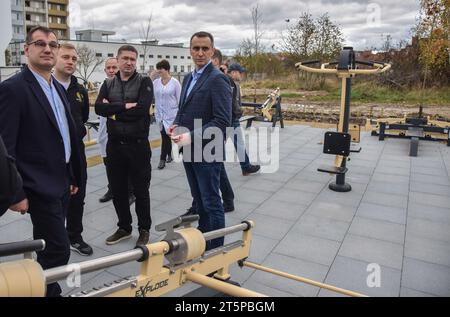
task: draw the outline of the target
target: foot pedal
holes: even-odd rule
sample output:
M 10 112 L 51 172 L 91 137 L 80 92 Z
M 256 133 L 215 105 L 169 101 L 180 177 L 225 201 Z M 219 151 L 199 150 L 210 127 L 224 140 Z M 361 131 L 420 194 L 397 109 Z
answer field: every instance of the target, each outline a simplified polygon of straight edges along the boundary
M 319 172 L 325 172 L 325 173 L 341 175 L 346 173 L 348 170 L 348 168 L 344 167 L 329 166 L 325 165 L 321 165 L 318 169 Z

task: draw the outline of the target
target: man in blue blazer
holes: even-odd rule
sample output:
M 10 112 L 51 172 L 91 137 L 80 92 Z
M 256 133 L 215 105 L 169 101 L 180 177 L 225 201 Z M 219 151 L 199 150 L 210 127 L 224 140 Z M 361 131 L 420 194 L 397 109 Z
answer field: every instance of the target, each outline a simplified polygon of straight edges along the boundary
M 214 40 L 212 35 L 206 32 L 197 32 L 191 37 L 190 46 L 190 52 L 196 68 L 193 73 L 186 76 L 183 82 L 179 108 L 174 124 L 169 131 L 174 142 L 183 148 L 183 159 L 190 189 L 200 217 L 199 222 L 199 229 L 204 232 L 225 228 L 225 216 L 220 194 L 220 174 L 223 164 L 225 153 L 225 140 L 226 128 L 231 126 L 232 93 L 230 83 L 227 76 L 213 66 L 211 59 L 214 53 Z M 224 238 L 219 238 L 208 242 L 207 249 L 215 248 L 223 244 Z
M 81 178 L 79 149 L 76 130 L 64 89 L 53 77 L 51 72 L 56 62 L 56 58 L 59 47 L 55 33 L 50 29 L 43 27 L 34 27 L 26 36 L 25 53 L 28 59 L 28 64 L 21 73 L 0 84 L 0 132 L 9 154 L 16 160 L 17 168 L 23 180 L 23 186 L 18 190 L 10 210 L 30 214 L 33 225 L 33 239 L 45 239 L 46 249 L 38 254 L 37 261 L 46 269 L 67 264 L 70 256 L 70 246 L 67 232 L 65 228 L 65 221 L 70 194 L 76 194 Z M 62 290 L 56 282 L 47 286 L 47 296 L 59 296 Z

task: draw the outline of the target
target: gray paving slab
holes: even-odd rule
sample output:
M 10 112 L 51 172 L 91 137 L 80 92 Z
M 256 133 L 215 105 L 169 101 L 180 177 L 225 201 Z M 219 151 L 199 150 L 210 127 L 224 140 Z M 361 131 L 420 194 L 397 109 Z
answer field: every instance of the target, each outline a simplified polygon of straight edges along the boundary
M 419 203 L 426 201 L 428 205 L 436 207 L 446 208 L 450 208 L 450 196 L 446 196 L 430 194 L 426 193 L 415 192 L 411 192 L 409 196 L 409 202 L 412 203 Z
M 252 189 L 242 188 L 236 193 L 235 194 L 235 200 L 244 201 L 244 202 L 261 204 L 262 203 L 268 199 L 274 194 L 270 192 L 265 192 Z
M 258 282 L 253 280 L 250 280 L 242 284 L 242 287 L 251 290 L 265 295 L 271 297 L 292 297 L 297 295 L 290 293 L 277 289 L 269 287 Z
M 325 283 L 362 294 L 370 296 L 394 297 L 399 296 L 400 290 L 401 271 L 387 267 L 382 266 L 378 266 L 380 275 L 374 276 L 375 271 L 370 262 L 361 261 L 341 256 L 338 256 L 331 267 L 326 279 Z M 344 297 L 345 295 L 323 289 L 319 292 L 319 297 Z
M 32 226 L 31 222 L 28 218 L 28 216 L 23 216 L 27 218 L 17 220 L 6 225 L 0 228 L 0 240 L 2 243 L 6 243 L 19 241 L 31 239 L 33 234 L 32 231 Z
M 289 231 L 293 225 L 293 222 L 288 220 L 278 218 L 276 215 L 270 216 L 255 213 L 251 213 L 245 218 L 248 220 L 252 220 L 255 222 L 255 226 L 254 233 L 258 235 L 266 237 L 277 240 L 281 240 Z
M 437 265 L 405 257 L 401 285 L 404 287 L 423 292 L 437 296 L 443 296 L 447 297 L 450 296 L 450 268 L 446 266 Z
M 274 252 L 281 254 L 303 260 L 316 263 L 327 266 L 331 265 L 340 247 L 340 243 L 336 241 L 315 237 L 304 234 L 294 231 L 290 231 L 286 236 L 279 244 L 276 248 Z
M 400 293 L 400 297 L 436 297 L 435 295 L 429 294 L 415 290 L 403 287 L 401 287 Z
M 264 261 L 263 265 L 267 267 L 286 272 L 295 275 L 319 281 L 323 281 L 328 271 L 328 267 L 320 264 L 310 262 L 275 253 L 273 253 Z M 308 297 L 317 295 L 319 291 L 319 288 L 271 274 L 259 271 L 257 271 L 246 281 L 251 282 L 256 282 L 271 288 L 277 289 L 297 296 Z
M 339 251 L 339 255 L 370 263 L 377 263 L 377 264 L 399 270 L 402 270 L 403 252 L 403 245 L 397 244 L 390 242 L 359 236 L 348 234 L 344 240 Z
M 406 224 L 407 212 L 407 208 L 399 208 L 386 206 L 370 203 L 362 202 L 358 208 L 356 215 L 362 217 L 373 219 L 382 220 L 391 222 L 399 224 Z
M 409 194 L 410 187 L 408 183 L 391 183 L 375 181 L 371 181 L 367 188 L 367 192 L 370 193 L 379 193 L 390 194 L 395 195 L 408 196 Z
M 382 205 L 390 207 L 401 208 L 406 208 L 408 203 L 408 197 L 396 194 L 388 194 L 384 193 L 367 191 L 364 195 L 362 202 Z
M 307 207 L 306 206 L 290 202 L 284 202 L 277 199 L 275 195 L 274 198 L 260 206 L 255 209 L 254 212 L 259 214 L 276 217 L 280 219 L 284 219 L 290 221 L 294 223 L 300 218 L 305 211 Z
M 349 234 L 371 238 L 395 243 L 399 244 L 403 244 L 405 239 L 405 225 L 397 224 L 391 222 L 367 218 L 356 216 L 353 221 L 351 225 L 349 230 Z
M 427 239 L 423 237 L 410 233 L 406 234 L 405 247 L 405 251 L 404 256 L 413 259 L 421 260 L 422 261 L 446 266 L 450 268 L 450 246 L 448 242 L 436 240 Z
M 450 197 L 450 186 L 437 185 L 433 184 L 427 184 L 419 182 L 411 182 L 410 187 L 411 185 L 411 191 L 414 192 L 418 192 L 425 193 Z
M 411 181 L 414 182 L 419 182 L 424 183 L 437 185 L 450 186 L 450 181 L 448 176 L 444 175 L 438 176 L 432 175 L 418 174 L 413 172 L 411 175 Z
M 406 230 L 407 234 L 410 234 L 427 239 L 436 240 L 447 242 L 450 242 L 450 224 L 432 221 L 416 218 L 408 217 L 408 221 Z
M 314 216 L 334 219 L 340 221 L 347 222 L 351 222 L 356 212 L 357 208 L 339 203 L 334 203 L 332 199 L 325 201 L 320 201 L 316 200 L 307 210 L 305 214 Z
M 320 193 L 320 192 L 328 185 L 323 182 L 305 181 L 307 180 L 299 179 L 292 179 L 286 183 L 282 188 L 280 188 L 279 192 L 283 192 L 286 190 L 291 190 L 305 192 L 316 194 Z
M 276 181 L 274 180 L 272 181 L 261 178 L 260 175 L 256 176 L 242 185 L 242 189 L 247 189 L 261 191 L 270 193 L 274 193 L 278 191 L 284 184 L 284 181 Z
M 337 241 L 342 242 L 350 226 L 350 222 L 345 222 L 337 220 L 330 218 L 319 217 L 312 215 L 307 214 L 302 216 L 292 229 L 292 231 L 299 232 L 299 233 L 325 239 Z
M 422 219 L 430 221 L 450 224 L 450 208 L 444 208 L 427 206 L 425 201 L 420 204 L 416 203 L 409 203 L 408 208 L 408 216 L 410 217 Z
M 410 176 L 385 174 L 386 173 L 376 173 L 372 175 L 372 180 L 375 181 L 389 183 L 404 183 L 409 184 L 410 178 Z

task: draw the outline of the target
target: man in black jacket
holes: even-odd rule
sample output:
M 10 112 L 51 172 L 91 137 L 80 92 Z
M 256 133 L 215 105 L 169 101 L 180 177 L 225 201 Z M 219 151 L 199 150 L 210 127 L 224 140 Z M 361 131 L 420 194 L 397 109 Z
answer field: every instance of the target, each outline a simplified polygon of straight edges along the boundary
M 18 188 L 22 188 L 22 181 L 20 176 L 18 173 L 14 163 L 14 159 L 8 155 L 1 136 L 0 137 L 0 216 L 2 216 L 8 209 L 12 203 L 15 194 Z
M 136 211 L 138 218 L 139 236 L 136 245 L 144 245 L 148 243 L 151 224 L 150 209 L 150 199 L 149 190 L 151 175 L 151 151 L 148 139 L 150 124 L 149 109 L 153 99 L 153 85 L 150 78 L 142 76 L 136 72 L 136 67 L 138 52 L 133 46 L 125 45 L 119 48 L 117 59 L 119 63 L 119 71 L 114 78 L 106 80 L 101 89 L 95 105 L 96 114 L 107 118 L 107 129 L 108 135 L 107 154 L 110 171 L 110 179 L 113 196 L 113 202 L 119 219 L 117 231 L 106 239 L 106 244 L 111 245 L 131 237 L 132 227 L 132 221 L 128 199 L 128 178 L 131 177 L 136 199 Z
M 92 255 L 93 251 L 91 247 L 84 241 L 81 235 L 83 229 L 82 220 L 84 209 L 84 200 L 86 195 L 87 173 L 87 165 L 85 153 L 85 148 L 83 139 L 86 134 L 85 124 L 89 117 L 89 99 L 87 90 L 78 83 L 77 79 L 73 74 L 75 74 L 78 57 L 76 49 L 72 44 L 67 43 L 63 43 L 60 47 L 57 58 L 54 75 L 57 81 L 65 88 L 68 100 L 70 104 L 71 113 L 74 120 L 79 142 L 78 143 L 80 151 L 81 161 L 82 182 L 76 195 L 71 196 L 67 215 L 66 226 L 68 233 L 72 250 L 84 256 Z
M 70 194 L 75 195 L 81 182 L 80 159 L 77 133 L 64 89 L 52 76 L 52 70 L 55 65 L 59 46 L 56 35 L 52 30 L 39 26 L 30 30 L 26 37 L 25 52 L 28 62 L 23 71 L 0 84 L 0 132 L 9 154 L 16 160 L 17 168 L 23 180 L 23 185 L 16 192 L 11 210 L 29 213 L 33 224 L 33 238 L 46 240 L 46 249 L 37 253 L 37 260 L 44 270 L 66 265 L 70 257 L 70 243 L 65 226 L 66 215 Z M 62 288 L 56 283 L 47 284 L 47 296 L 60 296 Z

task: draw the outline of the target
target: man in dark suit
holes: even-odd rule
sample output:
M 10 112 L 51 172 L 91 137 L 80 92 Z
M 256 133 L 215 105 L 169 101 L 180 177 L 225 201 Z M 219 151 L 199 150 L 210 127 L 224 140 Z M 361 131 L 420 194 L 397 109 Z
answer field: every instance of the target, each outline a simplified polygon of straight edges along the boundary
M 184 78 L 178 114 L 169 132 L 174 143 L 183 146 L 183 160 L 190 188 L 199 216 L 199 229 L 204 232 L 225 228 L 225 216 L 220 194 L 220 173 L 223 168 L 225 149 L 224 145 L 226 129 L 231 123 L 232 92 L 227 76 L 213 66 L 211 59 L 214 53 L 214 40 L 212 35 L 206 32 L 198 32 L 191 37 L 190 46 L 191 55 L 195 65 L 195 71 Z M 223 244 L 224 238 L 219 238 L 208 242 L 207 249 L 215 248 Z
M 81 181 L 80 162 L 80 155 L 78 147 L 78 138 L 64 89 L 52 76 L 51 72 L 55 64 L 59 46 L 55 32 L 44 27 L 35 27 L 27 34 L 25 48 L 28 64 L 21 73 L 0 84 L 0 132 L 9 154 L 16 160 L 18 170 L 23 180 L 23 186 L 16 193 L 11 210 L 30 214 L 33 225 L 33 238 L 46 240 L 46 249 L 38 254 L 37 260 L 45 270 L 67 264 L 70 256 L 70 246 L 67 232 L 65 228 L 65 221 L 70 194 L 76 194 Z M 60 296 L 61 288 L 56 282 L 47 286 L 47 296 Z

